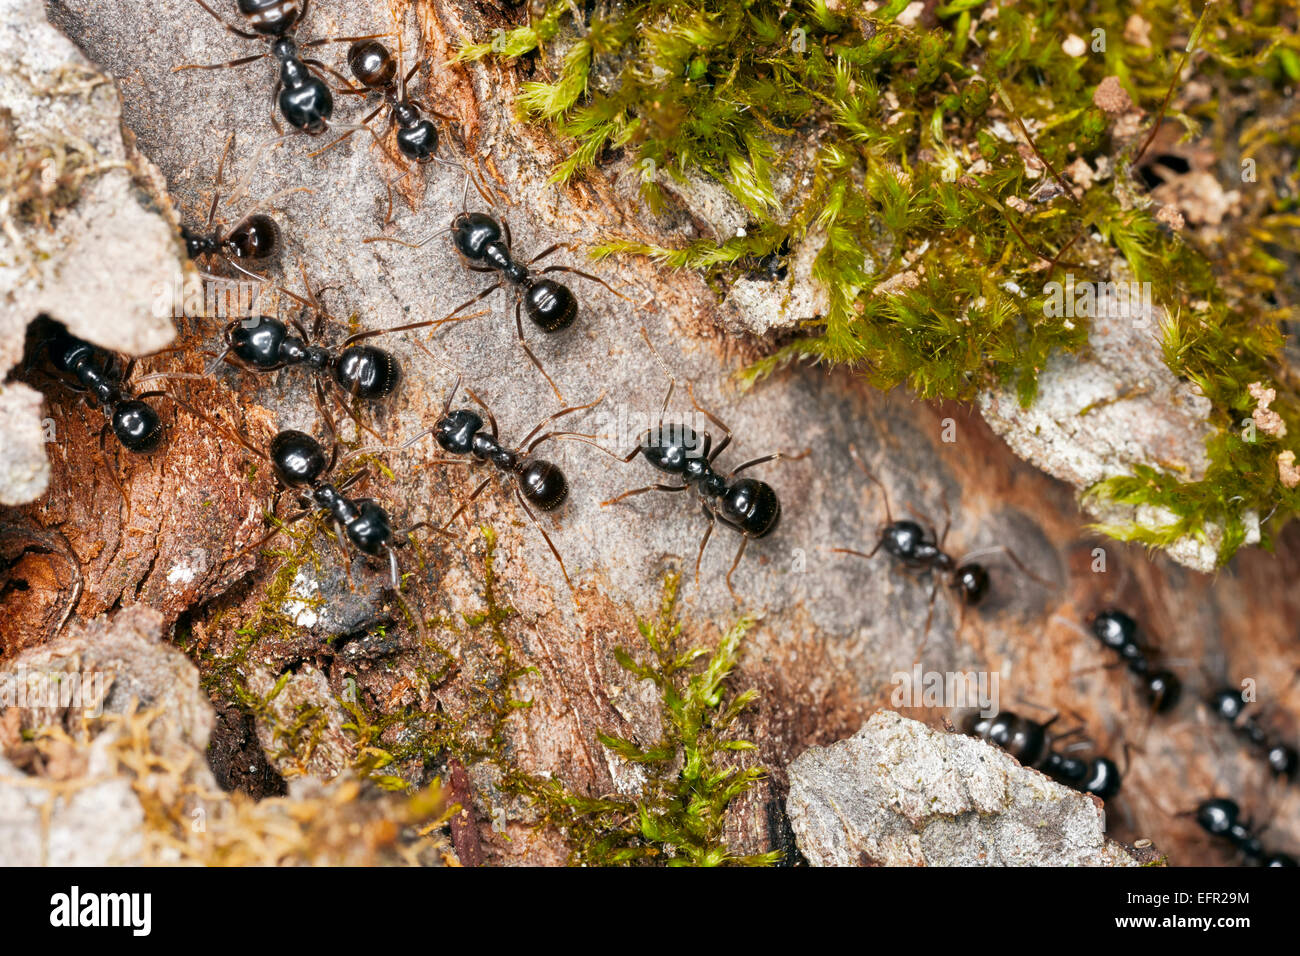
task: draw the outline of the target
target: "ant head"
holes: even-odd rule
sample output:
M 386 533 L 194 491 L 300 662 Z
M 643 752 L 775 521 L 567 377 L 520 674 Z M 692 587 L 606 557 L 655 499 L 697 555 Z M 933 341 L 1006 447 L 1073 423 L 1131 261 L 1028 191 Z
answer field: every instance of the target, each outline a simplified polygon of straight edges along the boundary
M 278 255 L 282 246 L 280 229 L 275 221 L 267 215 L 256 213 L 247 217 L 234 227 L 225 237 L 223 243 L 230 255 L 235 258 L 251 260 L 266 260 Z
M 458 253 L 471 262 L 480 262 L 485 259 L 489 246 L 502 243 L 503 233 L 501 226 L 490 216 L 484 213 L 461 212 L 454 218 L 451 226 L 452 242 Z
M 211 237 L 201 235 L 193 232 L 186 227 L 182 227 L 181 234 L 186 246 L 186 254 L 188 258 L 195 259 L 213 250 L 214 244 Z
M 119 403 L 114 407 L 111 420 L 112 429 L 118 439 L 128 450 L 138 453 L 146 453 L 154 451 L 160 444 L 162 436 L 161 422 L 156 411 L 142 400 L 127 400 Z
M 433 122 L 426 118 L 420 117 L 417 111 L 408 104 L 399 104 L 394 110 L 394 117 L 398 126 L 396 137 L 398 147 L 402 154 L 408 158 L 420 163 L 429 163 L 433 161 L 438 143 L 437 129 Z
M 252 319 L 233 322 L 227 327 L 226 338 L 228 347 L 238 360 L 254 369 L 273 370 L 283 365 L 282 347 L 288 335 L 287 326 L 277 318 L 269 316 L 257 316 Z
M 547 333 L 559 332 L 572 324 L 577 315 L 578 305 L 575 295 L 567 286 L 547 278 L 538 278 L 529 282 L 524 297 L 525 311 L 532 322 Z
M 1087 764 L 1087 776 L 1081 787 L 1084 791 L 1095 795 L 1104 801 L 1112 798 L 1119 793 L 1121 786 L 1121 775 L 1118 767 L 1115 762 L 1105 757 L 1096 757 Z
M 910 520 L 897 520 L 885 525 L 881 532 L 881 539 L 885 551 L 895 558 L 906 560 L 914 558 L 919 548 L 925 543 L 925 532 L 918 523 Z
M 451 410 L 437 420 L 435 427 L 435 439 L 444 450 L 453 454 L 469 454 L 473 451 L 475 435 L 483 428 L 483 419 L 474 411 L 467 409 Z
M 1106 647 L 1118 651 L 1137 642 L 1137 625 L 1133 618 L 1121 611 L 1109 608 L 1096 614 L 1091 622 L 1092 633 Z
M 1209 707 L 1214 714 L 1224 720 L 1234 723 L 1244 712 L 1247 706 L 1240 689 L 1232 687 L 1223 687 L 1213 693 L 1209 699 Z
M 757 479 L 743 478 L 729 485 L 721 497 L 720 508 L 723 515 L 749 537 L 763 537 L 775 529 L 779 521 L 781 508 L 778 496 L 771 486 Z
M 354 502 L 360 514 L 345 526 L 345 532 L 349 540 L 361 551 L 372 556 L 377 556 L 381 554 L 392 538 L 391 522 L 387 513 L 378 503 L 370 499 L 361 499 Z
M 552 510 L 560 505 L 567 498 L 568 492 L 567 480 L 559 467 L 549 462 L 541 460 L 533 460 L 519 466 L 518 479 L 521 492 L 526 499 L 546 511 Z
M 328 467 L 328 459 L 322 447 L 312 436 L 298 430 L 283 430 L 274 437 L 270 445 L 270 455 L 275 473 L 284 484 L 291 487 L 301 487 L 315 485 Z
M 256 32 L 266 36 L 282 37 L 293 30 L 303 14 L 304 0 L 237 0 L 238 9 L 249 27 Z
M 1209 834 L 1218 836 L 1227 834 L 1238 824 L 1240 817 L 1240 809 L 1234 801 L 1226 798 L 1212 798 L 1201 803 L 1197 808 L 1195 815 L 1198 825 Z
M 347 56 L 348 65 L 358 81 L 370 89 L 381 90 L 393 85 L 397 71 L 397 63 L 391 52 L 377 40 L 372 39 L 355 42 L 350 46 Z
M 339 356 L 334 368 L 335 381 L 349 394 L 366 399 L 382 398 L 392 393 L 400 380 L 400 366 L 396 358 L 387 351 L 372 346 L 354 345 L 344 350 Z
M 686 425 L 670 423 L 653 427 L 643 434 L 639 447 L 640 452 L 647 462 L 657 469 L 672 474 L 684 475 L 693 462 L 703 461 L 703 445 L 700 436 Z
M 1271 771 L 1276 775 L 1290 781 L 1295 780 L 1300 764 L 1300 756 L 1294 748 L 1284 744 L 1277 743 L 1268 747 L 1266 754 L 1266 759 Z
M 968 606 L 972 606 L 980 602 L 988 591 L 990 583 L 988 572 L 982 565 L 975 563 L 970 563 L 957 568 L 953 574 L 952 583 L 963 603 Z

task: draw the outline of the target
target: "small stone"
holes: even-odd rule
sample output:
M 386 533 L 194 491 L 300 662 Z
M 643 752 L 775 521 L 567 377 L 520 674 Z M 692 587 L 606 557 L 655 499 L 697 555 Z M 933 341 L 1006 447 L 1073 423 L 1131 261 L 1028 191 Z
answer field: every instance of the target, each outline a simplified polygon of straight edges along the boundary
M 1094 104 L 1104 112 L 1111 116 L 1117 116 L 1130 112 L 1133 108 L 1133 101 L 1116 76 L 1107 76 L 1098 86 L 1094 93 L 1093 100 Z
M 1066 54 L 1072 57 L 1080 57 L 1086 54 L 1087 50 L 1087 44 L 1085 40 L 1077 35 L 1071 34 L 1062 42 L 1062 48 Z
M 1287 489 L 1294 489 L 1300 482 L 1300 468 L 1296 468 L 1296 456 L 1294 451 L 1286 450 L 1278 454 L 1278 468 L 1280 481 Z

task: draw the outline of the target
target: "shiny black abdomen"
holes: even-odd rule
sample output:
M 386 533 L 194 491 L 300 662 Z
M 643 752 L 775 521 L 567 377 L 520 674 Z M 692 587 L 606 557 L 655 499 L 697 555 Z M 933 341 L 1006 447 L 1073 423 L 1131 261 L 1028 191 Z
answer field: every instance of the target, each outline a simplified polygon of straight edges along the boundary
M 577 299 L 568 287 L 549 279 L 542 278 L 533 281 L 529 284 L 524 296 L 524 309 L 530 320 L 545 332 L 551 333 L 563 330 L 572 324 L 577 314 Z
M 347 56 L 349 67 L 359 82 L 372 89 L 381 90 L 393 83 L 396 77 L 397 67 L 396 60 L 385 46 L 376 40 L 357 41 L 350 46 Z
M 400 367 L 396 359 L 387 351 L 370 346 L 356 345 L 347 348 L 339 356 L 334 368 L 335 381 L 349 394 L 366 399 L 380 398 L 391 394 L 395 389 L 400 378 Z
M 778 525 L 780 514 L 780 504 L 777 494 L 771 486 L 756 479 L 744 478 L 736 481 L 729 486 L 721 498 L 720 509 L 724 516 L 751 537 L 761 537 L 771 532 Z
M 568 492 L 567 480 L 560 469 L 554 464 L 540 460 L 533 460 L 524 465 L 518 473 L 519 486 L 525 498 L 543 510 L 551 510 L 557 507 L 566 499 Z
M 261 214 L 254 214 L 245 218 L 225 237 L 223 244 L 228 254 L 235 258 L 257 261 L 274 257 L 279 253 L 281 242 L 279 227 L 271 217 Z
M 283 483 L 291 487 L 299 487 L 313 485 L 324 472 L 328 464 L 327 456 L 321 446 L 312 436 L 298 430 L 283 430 L 272 439 L 270 446 L 270 455 L 275 472 Z
M 283 36 L 296 26 L 302 15 L 302 0 L 237 0 L 238 9 L 245 22 L 253 31 L 268 36 Z

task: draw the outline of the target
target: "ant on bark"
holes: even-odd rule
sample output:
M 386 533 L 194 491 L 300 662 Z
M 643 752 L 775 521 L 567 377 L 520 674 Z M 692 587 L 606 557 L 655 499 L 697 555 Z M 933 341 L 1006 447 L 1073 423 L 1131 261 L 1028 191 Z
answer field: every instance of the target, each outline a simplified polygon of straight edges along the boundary
M 312 71 L 329 73 L 347 85 L 344 77 L 317 59 L 300 56 L 299 51 L 334 42 L 352 42 L 376 38 L 379 34 L 357 37 L 321 38 L 298 45 L 296 33 L 307 14 L 310 0 L 237 0 L 237 11 L 250 30 L 241 29 L 230 24 L 203 0 L 194 1 L 229 32 L 243 39 L 264 41 L 270 45 L 264 52 L 217 64 L 191 64 L 175 67 L 173 72 L 192 70 L 210 70 L 237 67 L 273 56 L 280 68 L 273 92 L 272 122 L 278 133 L 281 129 L 274 115 L 274 106 L 278 105 L 281 115 L 294 129 L 317 136 L 327 130 L 333 113 L 333 95 L 329 86 Z
M 1024 766 L 1039 770 L 1056 781 L 1082 792 L 1093 794 L 1103 800 L 1108 800 L 1118 795 L 1121 785 L 1121 772 L 1113 760 L 1099 756 L 1086 760 L 1053 749 L 1055 744 L 1082 731 L 1080 727 L 1059 735 L 1050 734 L 1050 727 L 1059 717 L 1058 713 L 1042 723 L 1003 710 L 993 717 L 984 717 L 977 713 L 969 715 L 963 722 L 963 732 L 1000 747 Z
M 561 555 L 529 504 L 546 513 L 557 509 L 569 496 L 569 483 L 561 469 L 551 462 L 533 457 L 534 450 L 544 442 L 555 439 L 577 440 L 595 444 L 590 435 L 559 431 L 542 430 L 562 417 L 598 406 L 605 396 L 587 404 L 564 408 L 541 420 L 514 449 L 500 442 L 496 417 L 473 389 L 466 388 L 467 393 L 487 418 L 487 429 L 482 415 L 469 408 L 451 409 L 451 403 L 462 382 L 458 373 L 455 382 L 445 399 L 442 414 L 433 426 L 403 443 L 404 448 L 432 434 L 444 452 L 461 457 L 432 459 L 427 464 L 451 464 L 475 467 L 487 462 L 493 466 L 513 485 L 515 496 L 529 520 L 542 536 L 557 562 L 572 593 L 573 587 Z M 481 481 L 438 530 L 442 534 L 477 499 L 492 481 L 490 476 Z
M 505 285 L 513 286 L 516 295 L 515 308 L 516 329 L 519 342 L 532 363 L 544 377 L 562 404 L 565 397 L 524 339 L 522 314 L 526 313 L 530 321 L 545 333 L 552 334 L 568 328 L 576 318 L 578 307 L 577 297 L 566 285 L 546 277 L 548 273 L 567 272 L 595 282 L 625 301 L 631 301 L 598 277 L 569 266 L 557 265 L 535 270 L 534 265 L 561 248 L 572 249 L 569 243 L 554 243 L 525 262 L 514 257 L 509 224 L 484 213 L 470 213 L 462 209 L 449 226 L 413 243 L 391 237 L 370 237 L 365 242 L 390 241 L 413 248 L 420 248 L 433 238 L 449 232 L 456 252 L 470 271 L 501 274 L 500 280 L 459 306 L 435 324 L 463 321 L 476 316 L 459 314 Z M 471 178 L 467 174 L 466 195 Z M 484 191 L 475 183 L 481 195 Z
M 720 522 L 741 534 L 740 544 L 726 577 L 726 584 L 734 600 L 740 601 L 731 581 L 750 540 L 765 537 L 777 528 L 781 514 L 781 503 L 773 486 L 753 478 L 737 478 L 741 472 L 761 464 L 779 460 L 801 460 L 810 454 L 810 449 L 798 454 L 772 453 L 745 462 L 724 474 L 715 469 L 714 462 L 733 440 L 733 433 L 725 423 L 698 403 L 688 382 L 688 393 L 694 408 L 723 432 L 724 438 L 713 448 L 711 433 L 701 436 L 684 424 L 663 424 L 676 384 L 675 378 L 642 327 L 641 335 L 669 382 L 656 427 L 647 430 L 632 450 L 624 456 L 600 446 L 603 451 L 627 465 L 639 454 L 654 468 L 677 478 L 681 484 L 657 484 L 627 491 L 602 503 L 602 507 L 616 504 L 632 496 L 652 491 L 679 492 L 693 489 L 708 522 L 697 555 L 695 578 L 697 587 L 703 554 L 716 524 Z

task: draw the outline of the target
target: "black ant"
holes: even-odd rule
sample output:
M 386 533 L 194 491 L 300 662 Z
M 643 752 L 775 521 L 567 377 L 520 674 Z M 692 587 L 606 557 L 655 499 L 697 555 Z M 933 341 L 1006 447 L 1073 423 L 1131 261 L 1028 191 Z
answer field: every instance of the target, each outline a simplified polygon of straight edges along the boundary
M 709 432 L 701 438 L 688 426 L 677 424 L 664 425 L 664 419 L 677 382 L 642 327 L 641 334 L 669 382 L 657 426 L 646 431 L 631 452 L 620 458 L 618 453 L 601 448 L 623 463 L 629 463 L 640 453 L 653 468 L 679 478 L 681 484 L 658 484 L 630 490 L 602 503 L 602 507 L 615 504 L 629 497 L 651 491 L 677 492 L 694 489 L 708 523 L 698 551 L 695 572 L 697 587 L 703 554 L 716 523 L 720 521 L 741 535 L 740 545 L 726 577 L 727 587 L 735 600 L 740 601 L 731 581 L 750 540 L 765 537 L 777 528 L 781 514 L 781 504 L 777 493 L 768 483 L 752 478 L 736 478 L 741 472 L 758 465 L 778 460 L 800 460 L 809 454 L 808 450 L 796 455 L 773 453 L 747 461 L 725 474 L 716 471 L 712 464 L 733 439 L 732 431 L 716 416 L 701 406 L 695 398 L 692 385 L 688 382 L 688 393 L 695 408 L 724 433 L 724 438 L 714 447 Z
M 162 391 L 146 392 L 132 397 L 123 384 L 129 376 L 133 360 L 123 372 L 115 368 L 113 356 L 109 352 L 72 335 L 61 324 L 51 323 L 53 328 L 45 343 L 48 355 L 55 369 L 62 373 L 66 384 L 78 391 L 89 392 L 109 420 L 101 434 L 101 450 L 104 438 L 110 429 L 124 448 L 134 453 L 145 454 L 155 451 L 161 444 L 163 429 L 158 412 L 143 399 L 166 395 Z
M 851 456 L 866 477 L 880 489 L 885 504 L 886 522 L 879 532 L 875 546 L 868 552 L 847 548 L 830 548 L 831 552 L 847 554 L 869 560 L 882 549 L 908 570 L 935 572 L 956 595 L 962 608 L 978 605 L 987 594 L 990 586 L 990 577 L 986 566 L 968 559 L 975 554 L 959 561 L 942 549 L 951 525 L 950 515 L 946 520 L 942 533 L 936 534 L 934 527 L 923 528 L 917 521 L 893 518 L 887 490 L 882 482 L 867 468 L 858 455 L 856 448 L 850 447 Z M 1007 547 L 999 546 L 980 553 L 1003 553 L 1023 573 L 1041 583 L 1047 584 L 1033 574 Z M 931 593 L 931 615 L 938 586 L 937 581 Z M 929 621 L 927 617 L 926 631 L 928 636 Z
M 540 533 L 554 556 L 571 591 L 572 585 L 561 555 L 529 505 L 546 512 L 554 511 L 568 498 L 569 484 L 561 469 L 549 461 L 532 457 L 533 451 L 544 442 L 554 439 L 572 439 L 594 444 L 589 435 L 552 431 L 538 434 L 547 426 L 564 416 L 594 407 L 603 401 L 603 396 L 588 404 L 564 408 L 539 422 L 524 438 L 516 450 L 499 442 L 497 422 L 492 412 L 473 390 L 467 387 L 466 391 L 487 417 L 488 432 L 484 432 L 484 418 L 475 410 L 464 408 L 452 410 L 451 405 L 462 379 L 458 376 L 444 403 L 443 413 L 434 426 L 404 443 L 401 447 L 406 447 L 431 434 L 446 453 L 470 458 L 432 459 L 428 464 L 450 464 L 476 466 L 486 461 L 503 473 L 514 486 L 515 495 L 528 518 Z M 438 530 L 444 532 L 492 482 L 490 475 L 482 481 Z
M 1243 717 L 1249 704 L 1240 689 L 1228 686 L 1218 689 L 1209 697 L 1209 705 L 1212 712 L 1230 725 L 1235 732 L 1253 746 L 1264 752 L 1267 764 L 1274 775 L 1289 781 L 1294 781 L 1300 768 L 1300 756 L 1294 748 L 1272 739 L 1269 733 L 1253 713 Z
M 532 266 L 561 248 L 572 248 L 568 243 L 555 243 L 525 262 L 515 259 L 511 251 L 512 239 L 508 224 L 485 213 L 463 211 L 455 216 L 450 227 L 431 234 L 414 243 L 388 237 L 374 237 L 365 241 L 387 240 L 418 249 L 438 235 L 450 231 L 453 247 L 471 272 L 500 272 L 501 279 L 452 311 L 448 317 L 438 322 L 462 321 L 472 317 L 458 315 L 507 283 L 516 289 L 516 328 L 519 341 L 530 360 L 546 379 L 560 401 L 564 401 L 563 395 L 524 339 L 521 309 L 538 328 L 548 334 L 562 331 L 571 325 L 576 317 L 578 308 L 577 298 L 567 286 L 543 276 L 552 272 L 568 272 L 598 283 L 619 298 L 628 299 L 598 277 L 569 266 L 552 266 L 533 271 Z M 470 181 L 467 175 L 466 192 Z
M 1122 611 L 1111 609 L 1097 613 L 1091 621 L 1092 635 L 1105 646 L 1118 654 L 1121 663 L 1140 680 L 1143 694 L 1151 711 L 1155 713 L 1165 713 L 1174 708 L 1180 698 L 1182 686 L 1180 679 L 1170 670 L 1156 666 L 1153 654 L 1138 641 L 1138 625 L 1134 619 Z
M 260 281 L 264 278 L 246 268 L 242 263 L 259 264 L 278 258 L 282 249 L 282 239 L 280 227 L 271 217 L 254 209 L 229 228 L 218 228 L 215 220 L 221 194 L 224 166 L 234 139 L 233 132 L 228 137 L 214 177 L 215 190 L 210 205 L 205 225 L 201 231 L 182 226 L 181 233 L 188 257 L 193 260 L 209 254 L 219 256 L 245 275 Z M 273 197 L 258 204 L 261 208 L 274 201 Z M 300 186 L 283 192 L 299 191 Z
M 295 34 L 307 14 L 310 0 L 237 0 L 238 13 L 252 30 L 243 30 L 229 24 L 203 0 L 194 1 L 224 26 L 227 31 L 243 39 L 269 42 L 268 51 L 218 64 L 193 64 L 177 67 L 173 71 L 200 69 L 207 70 L 241 66 L 271 56 L 281 65 L 272 96 L 285 120 L 295 129 L 317 136 L 328 129 L 333 110 L 333 95 L 329 86 L 312 72 L 312 68 L 334 75 L 346 85 L 346 79 L 317 59 L 300 56 Z M 361 41 L 370 37 L 319 38 L 301 45 L 305 49 L 333 42 Z M 272 122 L 279 131 L 272 111 Z
M 1121 773 L 1115 762 L 1105 757 L 1094 757 L 1089 761 L 1053 750 L 1053 744 L 1077 732 L 1051 736 L 1049 727 L 1060 717 L 1056 714 L 1043 724 L 1004 710 L 991 718 L 976 713 L 969 715 L 963 722 L 964 732 L 1001 748 L 1024 766 L 1039 770 L 1056 781 L 1079 791 L 1096 795 L 1103 800 L 1108 800 L 1120 793 Z
M 1212 798 L 1201 803 L 1195 813 L 1198 825 L 1210 835 L 1224 839 L 1236 848 L 1250 864 L 1269 867 L 1297 867 L 1297 860 L 1289 854 L 1266 851 L 1251 822 L 1242 819 L 1240 808 L 1233 800 L 1225 798 Z
M 355 333 L 336 346 L 328 347 L 308 343 L 319 336 L 326 313 L 308 283 L 304 271 L 303 278 L 308 297 L 303 298 L 281 287 L 281 291 L 318 315 L 311 335 L 296 318 L 287 323 L 272 316 L 259 316 L 232 321 L 224 331 L 226 347 L 211 364 L 210 370 L 223 360 L 255 372 L 268 372 L 295 365 L 303 366 L 322 376 L 326 376 L 350 398 L 370 400 L 382 399 L 395 391 L 400 379 L 400 363 L 393 353 L 361 342 L 376 336 L 434 326 L 441 320 L 428 320 Z M 355 409 L 348 412 L 356 420 Z
M 318 407 L 333 438 L 329 454 L 313 436 L 298 430 L 281 430 L 272 438 L 267 451 L 263 451 L 241 435 L 222 426 L 217 426 L 258 457 L 269 461 L 280 485 L 299 494 L 300 511 L 284 519 L 276 519 L 276 527 L 240 553 L 254 551 L 314 510 L 325 513 L 345 554 L 352 548 L 370 557 L 387 558 L 393 595 L 414 622 L 423 640 L 424 622 L 407 604 L 401 594 L 401 579 L 396 549 L 405 545 L 407 535 L 428 523 L 423 522 L 400 533 L 394 532 L 389 514 L 378 502 L 368 498 L 353 498 L 345 493 L 370 473 L 364 467 L 337 484 L 327 480 L 339 464 L 338 446 L 334 423 L 325 408 L 319 390 L 317 398 Z M 191 409 L 194 414 L 203 417 L 198 411 Z

